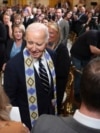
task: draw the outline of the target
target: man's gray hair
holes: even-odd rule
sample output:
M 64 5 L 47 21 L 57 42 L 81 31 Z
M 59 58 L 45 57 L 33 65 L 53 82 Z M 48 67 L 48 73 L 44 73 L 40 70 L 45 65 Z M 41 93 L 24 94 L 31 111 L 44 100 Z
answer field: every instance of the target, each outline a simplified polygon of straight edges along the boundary
M 27 34 L 28 31 L 37 32 L 35 31 L 40 31 L 40 30 L 44 31 L 45 35 L 45 42 L 48 42 L 49 36 L 48 27 L 43 24 L 43 23 L 36 22 L 31 24 L 27 27 L 26 32 Z

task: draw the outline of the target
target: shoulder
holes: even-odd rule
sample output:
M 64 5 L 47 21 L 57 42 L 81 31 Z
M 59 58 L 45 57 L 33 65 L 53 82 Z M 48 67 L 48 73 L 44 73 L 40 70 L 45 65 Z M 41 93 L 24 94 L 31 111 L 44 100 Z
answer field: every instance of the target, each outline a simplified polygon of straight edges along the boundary
M 41 115 L 37 121 L 31 132 L 32 133 L 38 133 L 36 132 L 41 133 L 47 132 L 50 133 L 62 133 L 60 132 L 65 133 L 66 133 L 67 129 L 69 132 L 69 130 L 73 132 L 70 133 L 75 133 L 72 131 L 73 130 L 69 128 L 66 123 L 63 119 L 63 117 L 61 117 L 50 115 Z
M 90 30 L 88 31 L 87 31 L 85 35 L 91 35 L 89 36 L 93 35 L 97 35 L 98 31 L 99 30 Z
M 67 20 L 63 19 L 61 21 L 61 26 L 63 23 L 64 26 L 68 26 L 69 24 Z
M 70 58 L 68 49 L 65 45 L 61 43 L 56 50 L 57 57 L 56 58 L 57 60 L 58 56 L 62 61 L 66 62 L 67 60 L 67 64 L 69 62 Z
M 55 116 L 55 117 L 52 115 L 41 115 L 37 121 L 36 122 L 32 130 L 32 133 L 36 133 L 36 132 L 40 133 L 41 132 L 42 133 L 48 130 L 49 127 L 51 129 L 53 127 L 55 127 L 55 129 L 58 122 L 57 118 L 58 119 L 59 118 Z
M 62 51 L 60 52 L 67 51 L 68 53 L 68 47 L 67 49 L 66 45 L 63 44 L 65 43 L 60 43 L 57 49 L 55 50 L 58 51 Z
M 26 45 L 26 39 L 25 41 L 24 38 L 22 43 L 25 45 Z
M 27 129 L 25 125 L 20 122 L 11 121 L 10 123 L 9 121 L 9 125 L 13 128 L 15 128 L 19 130 L 20 131 L 25 131 L 23 132 L 27 131 Z
M 13 67 L 16 66 L 14 67 L 21 65 L 19 64 L 23 64 L 24 63 L 23 52 L 22 51 L 16 55 L 7 62 L 7 66 L 11 66 Z
M 51 55 L 55 55 L 55 52 L 52 50 L 48 48 L 46 48 L 47 52 Z
M 47 51 L 54 62 L 55 62 L 56 56 L 56 52 L 48 48 L 46 48 Z
M 2 128 L 0 129 L 1 131 L 0 131 L 0 133 L 28 133 L 28 128 L 24 126 L 21 122 L 10 121 L 5 123 L 5 128 Z M 1 130 L 2 129 L 2 130 Z
M 6 29 L 5 25 L 1 22 L 0 23 L 0 30 L 1 32 L 0 33 L 3 34 L 3 32 L 7 31 L 6 30 Z
M 26 45 L 26 40 L 23 40 L 22 44 L 23 48 L 24 49 Z
M 1 20 L 0 22 L 0 26 L 5 27 L 3 23 L 2 22 Z
M 7 44 L 13 44 L 14 40 L 12 39 L 8 39 Z
M 94 43 L 95 44 L 98 40 L 98 30 L 91 30 L 87 32 L 86 33 L 84 36 L 84 38 L 86 38 L 88 42 L 89 43 L 93 44 Z

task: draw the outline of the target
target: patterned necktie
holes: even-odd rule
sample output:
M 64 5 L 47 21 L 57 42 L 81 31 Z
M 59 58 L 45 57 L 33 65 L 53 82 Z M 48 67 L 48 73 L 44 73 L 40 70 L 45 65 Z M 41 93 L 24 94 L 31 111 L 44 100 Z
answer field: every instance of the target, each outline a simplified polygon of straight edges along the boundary
M 45 68 L 41 61 L 41 58 L 39 61 L 39 75 L 42 83 L 44 87 L 44 89 L 47 93 L 48 92 L 50 88 L 49 84 L 49 80 L 46 69 Z

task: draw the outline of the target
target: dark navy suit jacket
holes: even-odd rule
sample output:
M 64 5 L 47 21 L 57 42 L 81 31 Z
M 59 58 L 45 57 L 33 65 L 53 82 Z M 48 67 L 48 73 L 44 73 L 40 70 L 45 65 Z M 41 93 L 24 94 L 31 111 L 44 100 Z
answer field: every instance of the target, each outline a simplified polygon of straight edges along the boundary
M 21 118 L 23 123 L 25 123 L 28 128 L 31 129 L 31 125 L 30 121 L 28 105 L 27 94 L 25 78 L 25 72 L 24 61 L 23 54 L 21 51 L 20 53 L 10 60 L 8 62 L 5 69 L 4 78 L 4 88 L 11 101 L 11 104 L 14 106 L 18 106 L 20 110 Z M 35 71 L 36 89 L 37 95 L 38 107 L 39 115 L 44 114 L 54 114 L 54 108 L 51 103 L 51 99 L 53 98 L 53 82 L 52 82 L 51 87 L 49 91 L 49 93 L 45 92 L 41 83 L 38 75 L 36 71 Z M 50 54 L 54 62 L 55 59 L 53 57 L 55 52 L 49 51 Z M 52 81 L 52 77 L 51 80 Z

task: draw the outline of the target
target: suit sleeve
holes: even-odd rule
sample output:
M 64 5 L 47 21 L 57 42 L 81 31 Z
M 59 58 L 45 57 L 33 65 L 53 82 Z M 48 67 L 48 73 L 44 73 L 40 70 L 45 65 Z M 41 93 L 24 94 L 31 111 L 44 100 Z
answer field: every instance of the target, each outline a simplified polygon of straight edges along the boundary
M 64 33 L 61 34 L 64 36 L 62 42 L 66 44 L 64 45 L 66 45 L 69 33 L 69 25 L 68 21 L 65 20 L 63 23 L 64 28 L 63 26 L 64 30 L 63 28 Z
M 7 38 L 6 39 L 7 35 L 6 29 L 2 22 L 0 22 L 0 23 L 0 43 L 5 43 L 5 42 Z
M 8 62 L 5 69 L 4 76 L 4 88 L 6 93 L 10 99 L 11 104 L 15 106 L 17 106 L 17 94 L 16 96 L 17 91 L 16 91 L 18 87 L 17 78 L 15 68 L 13 64 L 9 62 Z
M 54 123 L 52 122 L 55 122 L 55 117 L 52 115 L 46 115 L 44 114 L 40 116 L 33 127 L 31 131 L 31 133 L 52 133 L 50 132 L 56 133 L 58 127 L 59 126 L 55 124 L 55 128 L 53 127 Z M 53 128 L 53 129 L 52 130 L 52 128 Z
M 69 31 L 69 25 L 68 21 L 66 21 L 65 28 L 66 39 L 67 37 L 68 39 Z
M 56 74 L 58 78 L 67 78 L 68 76 L 70 65 L 70 59 L 69 55 L 68 50 L 65 45 L 61 44 L 56 52 L 57 53 L 56 62 Z

